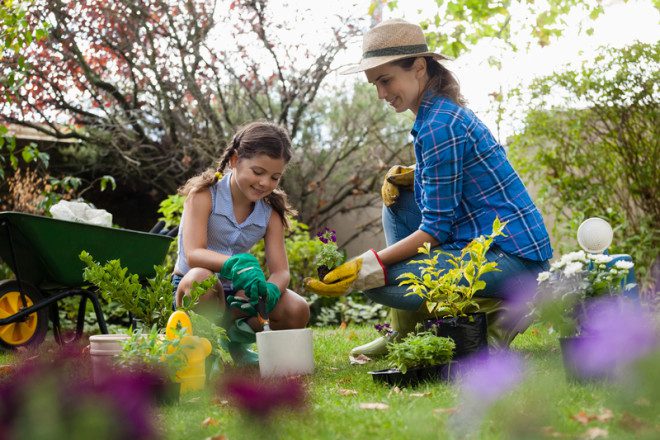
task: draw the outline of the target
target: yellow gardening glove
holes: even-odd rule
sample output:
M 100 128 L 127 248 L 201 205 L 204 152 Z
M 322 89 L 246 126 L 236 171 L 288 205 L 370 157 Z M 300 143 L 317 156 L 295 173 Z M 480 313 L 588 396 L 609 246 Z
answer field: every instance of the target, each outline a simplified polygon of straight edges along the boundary
M 331 271 L 324 277 L 322 281 L 314 278 L 305 278 L 304 283 L 306 289 L 323 296 L 331 296 L 333 297 L 342 296 L 356 290 L 363 291 L 386 285 L 386 270 L 380 261 L 376 252 L 372 249 L 359 256 L 339 266 Z
M 399 187 L 408 188 L 412 188 L 414 183 L 414 173 L 415 165 L 408 166 L 394 165 L 386 174 L 381 190 L 382 199 L 384 204 L 389 207 L 395 202 L 399 195 Z

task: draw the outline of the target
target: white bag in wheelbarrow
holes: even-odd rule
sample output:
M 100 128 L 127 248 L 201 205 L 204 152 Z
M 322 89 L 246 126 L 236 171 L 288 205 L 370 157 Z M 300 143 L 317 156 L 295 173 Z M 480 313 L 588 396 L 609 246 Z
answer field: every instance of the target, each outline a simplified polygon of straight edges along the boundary
M 62 200 L 50 208 L 50 212 L 53 218 L 57 219 L 108 227 L 112 227 L 112 214 L 102 209 L 97 209 L 92 207 L 85 203 L 79 202 L 74 202 Z

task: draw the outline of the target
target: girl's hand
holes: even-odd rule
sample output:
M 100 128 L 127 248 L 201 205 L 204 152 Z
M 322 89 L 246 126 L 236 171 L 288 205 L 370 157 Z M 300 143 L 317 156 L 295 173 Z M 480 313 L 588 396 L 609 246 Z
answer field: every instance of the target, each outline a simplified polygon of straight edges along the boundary
M 236 309 L 244 313 L 249 316 L 257 316 L 257 311 L 254 305 L 244 296 L 232 295 L 228 295 L 226 298 L 228 304 L 230 308 Z

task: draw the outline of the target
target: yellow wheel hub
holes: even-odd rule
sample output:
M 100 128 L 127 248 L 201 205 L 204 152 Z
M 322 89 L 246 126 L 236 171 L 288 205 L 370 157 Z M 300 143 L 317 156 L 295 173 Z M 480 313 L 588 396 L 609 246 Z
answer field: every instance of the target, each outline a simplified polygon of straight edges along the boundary
M 12 345 L 20 345 L 29 341 L 33 336 L 36 330 L 38 317 L 36 312 L 29 315 L 24 321 L 20 321 L 6 325 L 0 326 L 0 338 L 6 343 Z M 23 307 L 19 291 L 10 291 L 0 297 L 0 319 L 8 318 L 20 311 Z M 25 296 L 26 307 L 32 306 L 34 302 L 27 296 Z

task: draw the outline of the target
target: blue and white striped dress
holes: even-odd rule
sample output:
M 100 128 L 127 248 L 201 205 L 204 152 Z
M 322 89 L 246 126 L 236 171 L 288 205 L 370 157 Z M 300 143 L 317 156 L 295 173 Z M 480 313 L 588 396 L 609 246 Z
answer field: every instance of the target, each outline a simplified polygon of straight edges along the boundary
M 271 207 L 262 200 L 258 200 L 249 216 L 244 222 L 239 224 L 236 219 L 234 213 L 230 188 L 231 171 L 209 188 L 212 198 L 212 207 L 207 226 L 207 249 L 226 255 L 231 255 L 248 252 L 258 241 L 264 237 L 272 211 Z M 178 236 L 178 256 L 175 266 L 175 273 L 184 275 L 191 269 L 186 259 L 183 238 L 184 224 L 181 220 Z

